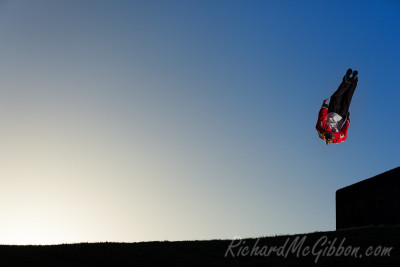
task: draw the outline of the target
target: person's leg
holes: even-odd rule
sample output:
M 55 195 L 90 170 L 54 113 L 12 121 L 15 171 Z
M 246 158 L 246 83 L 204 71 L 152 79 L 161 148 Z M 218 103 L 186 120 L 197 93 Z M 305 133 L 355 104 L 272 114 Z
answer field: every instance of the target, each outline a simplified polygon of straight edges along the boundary
M 341 99 L 340 108 L 339 113 L 337 113 L 343 117 L 343 118 L 347 116 L 348 115 L 349 107 L 351 103 L 353 95 L 357 86 L 358 80 L 357 76 L 352 82 L 351 86 L 350 87 L 346 92 Z
M 328 108 L 328 113 L 333 112 L 339 113 L 337 112 L 341 109 L 340 107 L 341 99 L 342 98 L 335 94 L 331 96 Z
M 329 105 L 328 110 L 328 112 L 336 112 L 336 113 L 340 112 L 343 95 L 348 91 L 351 86 L 351 82 L 350 75 L 352 73 L 351 69 L 349 69 L 344 77 L 342 82 L 332 96 L 331 96 Z

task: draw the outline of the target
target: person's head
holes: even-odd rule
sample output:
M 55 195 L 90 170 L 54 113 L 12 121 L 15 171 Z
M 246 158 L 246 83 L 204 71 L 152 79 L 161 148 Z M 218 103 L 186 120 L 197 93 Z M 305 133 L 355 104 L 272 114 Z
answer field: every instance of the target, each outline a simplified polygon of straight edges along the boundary
M 332 131 L 328 131 L 330 132 L 327 132 L 323 135 L 325 135 L 325 141 L 326 145 L 328 145 L 333 142 L 333 141 L 335 137 L 334 133 Z
M 326 145 L 328 145 L 333 142 L 333 141 L 335 137 L 334 133 L 331 131 L 327 131 L 329 132 L 322 133 L 318 131 L 318 134 L 321 139 L 325 141 Z

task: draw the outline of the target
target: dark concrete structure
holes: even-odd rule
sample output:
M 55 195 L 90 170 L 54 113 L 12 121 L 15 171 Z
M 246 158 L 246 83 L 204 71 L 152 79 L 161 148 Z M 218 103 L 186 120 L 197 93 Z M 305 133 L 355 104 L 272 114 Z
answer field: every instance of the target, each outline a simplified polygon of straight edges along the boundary
M 386 172 L 346 187 L 340 189 L 336 191 L 336 229 L 340 229 L 376 225 L 391 225 L 400 224 L 400 167 L 399 167 Z

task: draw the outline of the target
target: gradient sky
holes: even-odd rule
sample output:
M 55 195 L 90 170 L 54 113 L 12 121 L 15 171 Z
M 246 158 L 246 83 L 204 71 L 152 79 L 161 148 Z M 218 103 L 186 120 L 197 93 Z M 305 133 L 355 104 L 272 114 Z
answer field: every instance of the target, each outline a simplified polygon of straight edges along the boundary
M 0 2 L 0 244 L 45 244 L 106 241 L 127 242 L 158 240 L 187 240 L 261 236 L 335 230 L 335 190 L 399 166 L 400 145 L 397 140 L 400 129 L 398 106 L 400 77 L 400 1 L 227 1 L 223 0 L 189 1 L 94 1 L 10 0 Z M 346 142 L 327 146 L 318 138 L 315 128 L 318 112 L 323 100 L 336 90 L 348 67 L 359 70 L 359 83 L 350 108 L 352 118 Z

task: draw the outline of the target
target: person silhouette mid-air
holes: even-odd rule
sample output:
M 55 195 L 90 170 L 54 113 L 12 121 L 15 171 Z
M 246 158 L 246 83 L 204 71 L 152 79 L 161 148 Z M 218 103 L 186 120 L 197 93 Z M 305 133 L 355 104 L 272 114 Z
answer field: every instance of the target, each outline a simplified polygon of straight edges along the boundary
M 330 98 L 330 102 L 329 105 L 327 104 L 328 98 L 324 100 L 321 108 L 319 112 L 316 127 L 316 129 L 320 138 L 325 141 L 326 145 L 333 143 L 339 143 L 345 141 L 347 137 L 347 132 L 350 121 L 349 107 L 358 82 L 358 71 L 356 70 L 348 69 L 341 83 L 336 91 Z

